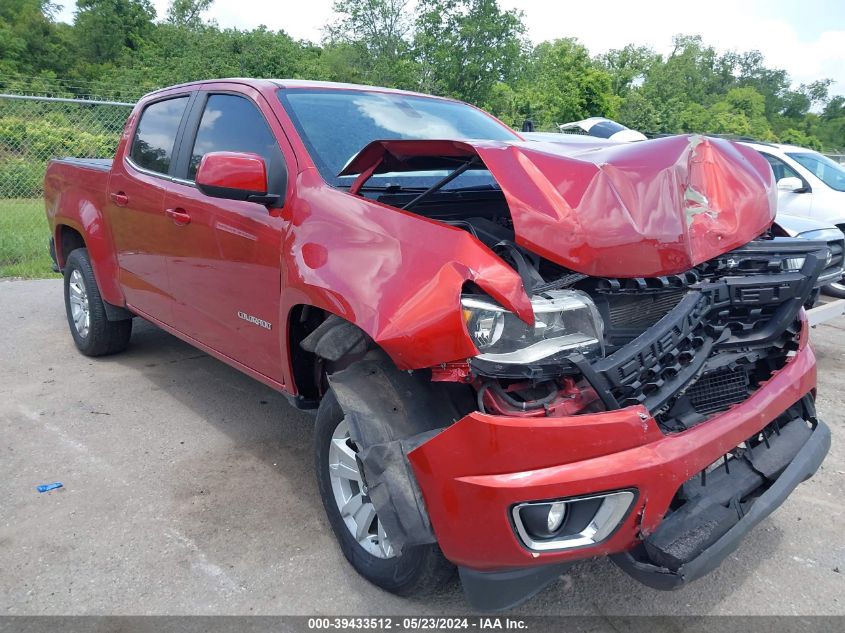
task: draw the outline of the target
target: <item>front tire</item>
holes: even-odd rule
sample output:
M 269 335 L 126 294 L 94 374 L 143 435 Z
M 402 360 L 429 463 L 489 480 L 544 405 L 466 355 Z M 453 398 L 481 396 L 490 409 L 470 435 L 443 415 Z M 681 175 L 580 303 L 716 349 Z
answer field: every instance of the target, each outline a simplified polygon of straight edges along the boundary
M 839 299 L 845 299 L 845 277 L 843 279 L 835 283 L 830 284 L 822 288 L 822 292 L 827 295 L 832 296 Z
M 64 270 L 64 295 L 68 324 L 76 347 L 85 355 L 93 357 L 117 353 L 125 350 L 128 345 L 132 328 L 132 319 L 109 321 L 106 314 L 106 309 L 96 282 L 87 249 L 79 248 L 72 251 L 68 257 Z
M 443 586 L 454 573 L 454 566 L 445 558 L 436 544 L 407 547 L 398 556 L 394 551 L 361 482 L 359 464 L 354 455 L 357 448 L 348 436 L 344 414 L 333 392 L 330 388 L 320 403 L 315 424 L 315 463 L 318 486 L 327 517 L 344 556 L 359 574 L 375 585 L 400 596 L 425 595 Z

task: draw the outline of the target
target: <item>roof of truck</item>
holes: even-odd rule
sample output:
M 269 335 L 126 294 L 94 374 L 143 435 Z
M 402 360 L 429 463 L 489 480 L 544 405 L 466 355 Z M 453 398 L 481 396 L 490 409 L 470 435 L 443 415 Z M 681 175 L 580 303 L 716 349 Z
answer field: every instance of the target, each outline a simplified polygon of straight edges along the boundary
M 451 100 L 451 99 L 423 93 L 369 85 L 337 82 L 296 79 L 267 79 L 231 77 L 229 78 L 213 78 L 170 86 L 151 92 L 147 96 L 179 88 L 219 82 L 240 83 L 260 90 L 268 88 L 295 89 L 319 89 L 342 90 L 362 90 Z

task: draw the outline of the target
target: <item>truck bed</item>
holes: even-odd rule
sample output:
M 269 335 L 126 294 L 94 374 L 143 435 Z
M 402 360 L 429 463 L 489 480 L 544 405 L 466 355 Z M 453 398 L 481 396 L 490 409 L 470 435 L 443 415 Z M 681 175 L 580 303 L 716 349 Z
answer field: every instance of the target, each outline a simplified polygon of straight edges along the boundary
M 52 162 L 60 163 L 90 169 L 95 169 L 107 172 L 111 170 L 113 159 L 109 158 L 102 159 L 94 158 L 84 158 L 66 157 L 59 159 L 54 159 Z

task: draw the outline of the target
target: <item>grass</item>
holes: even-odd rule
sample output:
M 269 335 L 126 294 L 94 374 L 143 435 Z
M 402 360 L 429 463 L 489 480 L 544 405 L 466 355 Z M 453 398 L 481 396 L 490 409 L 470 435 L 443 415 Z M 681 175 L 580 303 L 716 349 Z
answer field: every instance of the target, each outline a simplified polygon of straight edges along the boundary
M 44 209 L 43 199 L 0 199 L 0 277 L 40 278 L 57 277 L 51 270 L 52 262 L 48 249 L 49 231 Z

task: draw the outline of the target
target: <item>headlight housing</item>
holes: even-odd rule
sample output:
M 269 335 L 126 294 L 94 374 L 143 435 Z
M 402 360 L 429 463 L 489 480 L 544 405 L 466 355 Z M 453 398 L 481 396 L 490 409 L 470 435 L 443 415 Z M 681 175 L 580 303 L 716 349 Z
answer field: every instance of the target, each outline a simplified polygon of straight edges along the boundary
M 510 364 L 530 364 L 551 356 L 566 352 L 579 353 L 590 359 L 604 354 L 603 323 L 595 305 L 586 293 L 576 290 L 554 290 L 533 297 L 531 301 L 536 322 L 531 326 L 487 297 L 475 295 L 463 295 L 461 301 L 464 319 L 469 334 L 480 354 L 477 358 L 487 361 Z

